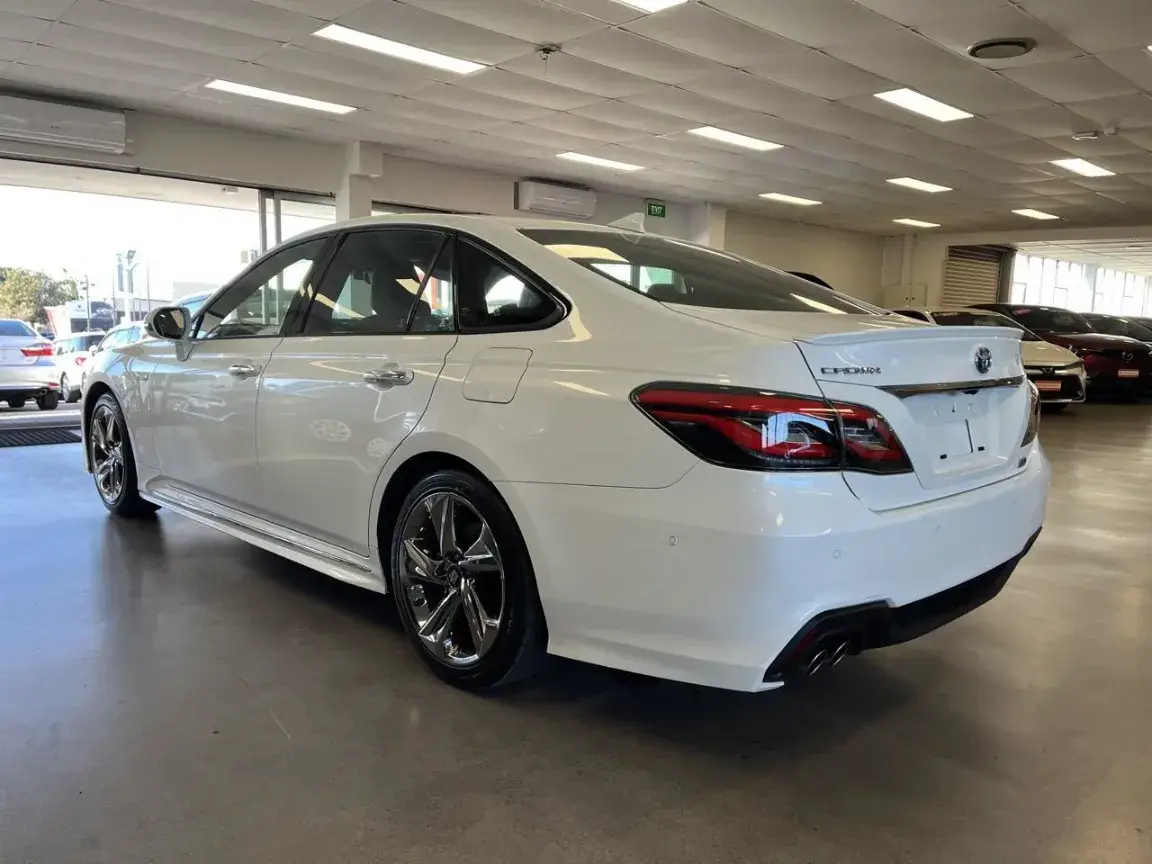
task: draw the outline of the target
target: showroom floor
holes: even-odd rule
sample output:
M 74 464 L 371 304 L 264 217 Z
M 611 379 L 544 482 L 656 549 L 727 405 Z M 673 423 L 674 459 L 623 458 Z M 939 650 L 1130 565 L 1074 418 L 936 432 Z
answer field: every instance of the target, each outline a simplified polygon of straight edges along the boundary
M 386 599 L 348 588 L 173 515 L 136 525 L 107 518 L 79 464 L 79 444 L 0 451 L 0 862 L 345 861 L 432 862 L 836 862 L 1152 862 L 1152 567 L 1152 406 L 1092 406 L 1044 421 L 1042 432 L 1056 475 L 1047 530 L 999 599 L 965 619 L 912 644 L 848 661 L 802 687 L 756 697 L 655 682 L 558 661 L 544 685 L 509 699 L 484 699 L 452 691 L 429 677 L 411 653 Z

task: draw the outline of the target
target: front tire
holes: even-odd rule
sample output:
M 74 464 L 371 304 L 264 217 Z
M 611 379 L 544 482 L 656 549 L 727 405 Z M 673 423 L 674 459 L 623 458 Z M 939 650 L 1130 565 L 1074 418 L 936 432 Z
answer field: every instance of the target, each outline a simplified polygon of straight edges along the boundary
M 111 394 L 106 393 L 98 399 L 86 428 L 86 441 L 97 491 L 105 507 L 115 515 L 131 518 L 137 518 L 155 513 L 157 506 L 141 498 L 138 491 L 136 469 L 126 422 L 119 404 Z
M 60 386 L 66 403 L 71 404 L 79 400 L 81 393 L 80 389 L 72 389 L 66 374 L 61 377 Z
M 40 410 L 54 410 L 58 407 L 59 401 L 59 394 L 54 390 L 49 390 L 42 395 L 36 398 L 36 404 Z
M 390 584 L 405 630 L 421 658 L 438 677 L 455 686 L 473 691 L 492 690 L 528 679 L 539 670 L 545 655 L 545 625 L 529 555 L 511 512 L 491 487 L 466 472 L 443 469 L 424 478 L 411 490 L 402 505 L 390 537 Z

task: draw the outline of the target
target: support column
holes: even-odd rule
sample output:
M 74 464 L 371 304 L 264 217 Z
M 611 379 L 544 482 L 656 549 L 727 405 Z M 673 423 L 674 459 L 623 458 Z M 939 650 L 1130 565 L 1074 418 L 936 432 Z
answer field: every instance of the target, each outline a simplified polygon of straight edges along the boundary
M 688 228 L 690 233 L 689 239 L 693 242 L 717 249 L 723 249 L 725 244 L 727 210 L 725 206 L 712 203 L 704 203 L 691 206 Z
M 371 216 L 375 180 L 383 174 L 383 156 L 379 146 L 364 142 L 355 142 L 350 144 L 347 151 L 344 176 L 336 198 L 337 220 L 343 220 Z

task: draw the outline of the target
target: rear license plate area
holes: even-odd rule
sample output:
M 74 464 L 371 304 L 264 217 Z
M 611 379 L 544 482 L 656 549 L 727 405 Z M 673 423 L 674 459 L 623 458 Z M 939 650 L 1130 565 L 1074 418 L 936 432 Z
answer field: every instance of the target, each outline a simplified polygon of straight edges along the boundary
M 940 424 L 932 428 L 930 439 L 938 460 L 942 461 L 971 454 L 974 448 L 969 421 L 961 420 Z
M 1141 372 L 1137 369 L 1121 369 L 1118 374 L 1120 378 L 1138 378 Z
M 1062 382 L 1049 380 L 1038 380 L 1034 382 L 1038 390 L 1042 392 L 1059 392 L 1062 388 Z

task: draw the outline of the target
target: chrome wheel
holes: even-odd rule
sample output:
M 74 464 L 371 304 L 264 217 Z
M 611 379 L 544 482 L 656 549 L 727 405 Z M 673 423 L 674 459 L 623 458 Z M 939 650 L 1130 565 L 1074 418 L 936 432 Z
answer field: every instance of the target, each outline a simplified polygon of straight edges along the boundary
M 471 503 L 453 492 L 431 492 L 414 504 L 402 527 L 402 541 L 397 564 L 401 598 L 413 620 L 420 643 L 430 655 L 443 664 L 459 668 L 477 664 L 493 647 L 505 616 L 505 571 L 490 526 Z
M 93 469 L 98 492 L 106 503 L 114 503 L 121 497 L 125 480 L 125 464 L 124 443 L 117 418 L 113 410 L 105 405 L 98 405 L 92 416 L 89 435 Z

